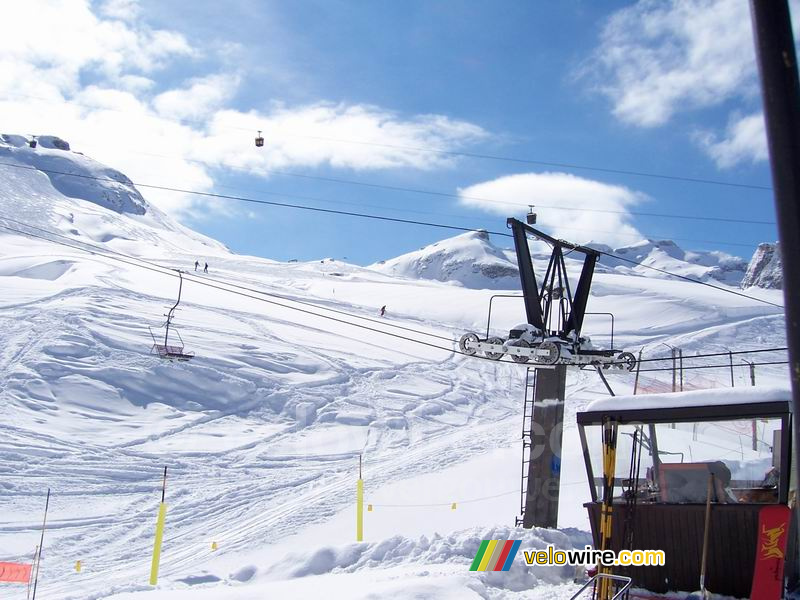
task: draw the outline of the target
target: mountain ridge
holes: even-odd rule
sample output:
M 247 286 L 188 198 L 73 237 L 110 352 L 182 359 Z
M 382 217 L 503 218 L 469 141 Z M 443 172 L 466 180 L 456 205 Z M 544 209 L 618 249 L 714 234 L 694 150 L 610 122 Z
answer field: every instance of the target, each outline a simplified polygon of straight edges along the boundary
M 485 229 L 444 239 L 414 251 L 367 266 L 384 274 L 412 279 L 425 279 L 460 285 L 473 289 L 519 289 L 519 277 L 514 250 L 494 245 Z M 742 258 L 719 251 L 684 251 L 674 241 L 644 239 L 633 244 L 615 249 L 603 244 L 590 242 L 587 246 L 604 253 L 597 266 L 598 272 L 613 272 L 650 277 L 669 277 L 648 267 L 704 281 L 715 281 L 738 287 L 749 265 Z M 544 267 L 549 257 L 549 248 L 532 241 L 531 248 L 534 262 Z M 630 260 L 644 266 L 631 265 Z

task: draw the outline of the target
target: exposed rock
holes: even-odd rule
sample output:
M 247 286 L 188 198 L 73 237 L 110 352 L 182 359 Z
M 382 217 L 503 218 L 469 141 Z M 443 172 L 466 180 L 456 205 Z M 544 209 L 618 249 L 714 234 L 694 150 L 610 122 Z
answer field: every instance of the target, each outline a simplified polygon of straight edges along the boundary
M 782 273 L 780 249 L 777 241 L 775 244 L 767 243 L 759 244 L 750 262 L 746 273 L 741 283 L 741 288 L 754 287 L 759 287 L 769 289 L 782 289 L 782 283 L 783 277 Z

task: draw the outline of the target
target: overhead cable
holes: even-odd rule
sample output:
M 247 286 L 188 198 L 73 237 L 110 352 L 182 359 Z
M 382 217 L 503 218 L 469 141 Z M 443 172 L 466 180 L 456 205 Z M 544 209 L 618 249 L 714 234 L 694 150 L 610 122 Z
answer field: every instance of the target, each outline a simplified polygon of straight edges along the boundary
M 598 172 L 701 184 L 767 191 L 772 191 L 771 187 L 762 185 L 748 184 L 705 178 L 674 175 L 626 169 L 619 169 L 566 162 L 549 161 L 491 154 L 441 149 L 441 148 L 422 147 L 313 135 L 281 130 L 280 134 L 284 136 L 358 145 L 411 151 L 484 160 Z M 208 120 L 171 119 L 159 115 L 144 113 L 143 117 L 182 124 L 195 124 L 204 128 L 208 128 Z M 71 104 L 91 109 L 118 112 L 127 112 L 120 109 L 104 106 L 91 105 L 61 98 L 58 104 Z M 255 122 L 252 128 L 240 127 L 216 123 L 215 126 L 226 129 L 253 132 L 260 128 L 265 131 L 264 126 Z M 16 94 L 19 96 L 53 102 L 52 99 L 32 95 Z
M 489 230 L 465 228 L 446 224 L 395 218 L 371 214 L 320 208 L 302 205 L 274 202 L 239 196 L 211 193 L 159 185 L 130 182 L 135 186 L 220 199 L 227 199 L 250 203 L 269 205 L 302 210 L 400 223 L 431 227 L 466 232 L 483 232 L 499 236 L 512 238 L 511 234 Z M 781 305 L 736 291 L 678 274 L 619 256 L 607 251 L 598 251 L 600 255 L 605 255 L 615 259 L 691 282 L 783 309 Z M 0 166 L 6 166 L 14 168 L 75 177 L 85 179 L 118 183 L 118 181 L 108 178 L 38 168 L 31 166 L 0 162 Z

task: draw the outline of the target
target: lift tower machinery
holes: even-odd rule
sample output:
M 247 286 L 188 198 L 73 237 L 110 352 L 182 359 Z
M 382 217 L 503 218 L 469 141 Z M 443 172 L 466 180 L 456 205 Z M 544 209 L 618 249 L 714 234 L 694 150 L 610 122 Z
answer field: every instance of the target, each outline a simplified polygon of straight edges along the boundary
M 532 227 L 536 220 L 533 214 L 528 225 L 514 218 L 507 219 L 507 225 L 512 231 L 517 258 L 527 322 L 513 328 L 506 339 L 488 336 L 482 338 L 473 332 L 462 335 L 459 344 L 461 351 L 468 355 L 482 354 L 486 358 L 497 361 L 508 355 L 516 363 L 530 363 L 526 377 L 522 438 L 523 450 L 520 516 L 516 523 L 525 527 L 557 527 L 566 372 L 567 367 L 596 369 L 607 389 L 613 394 L 602 371 L 608 369 L 632 371 L 638 362 L 632 353 L 613 348 L 605 349 L 595 348 L 588 337 L 581 336 L 594 270 L 601 253 L 596 250 L 554 238 Z M 552 251 L 546 271 L 538 285 L 528 241 L 529 235 L 548 244 Z M 581 272 L 573 292 L 567 272 L 565 256 L 575 254 L 583 257 Z

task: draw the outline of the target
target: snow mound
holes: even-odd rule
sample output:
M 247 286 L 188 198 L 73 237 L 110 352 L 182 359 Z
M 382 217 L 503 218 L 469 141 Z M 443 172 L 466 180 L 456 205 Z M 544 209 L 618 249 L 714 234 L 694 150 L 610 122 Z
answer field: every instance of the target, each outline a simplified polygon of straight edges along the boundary
M 49 261 L 17 259 L 8 259 L 0 261 L 0 276 L 11 277 L 17 277 L 55 281 L 70 270 L 74 263 L 73 261 L 65 260 L 55 260 Z
M 572 529 L 554 530 L 541 528 L 527 529 L 499 526 L 490 529 L 474 528 L 445 535 L 423 536 L 417 539 L 411 539 L 398 535 L 373 543 L 356 543 L 341 547 L 321 547 L 309 554 L 288 556 L 283 561 L 270 567 L 264 574 L 267 578 L 295 578 L 334 573 L 352 573 L 366 569 L 384 569 L 412 565 L 430 566 L 449 563 L 462 564 L 467 572 L 483 540 L 489 539 L 502 540 L 510 539 L 521 540 L 519 552 L 508 572 L 484 572 L 476 575 L 485 586 L 519 592 L 527 590 L 544 583 L 554 584 L 572 580 L 575 570 L 573 566 L 527 566 L 522 552 L 546 549 L 549 544 L 561 549 L 582 548 L 593 543 L 589 533 Z M 242 580 L 238 572 L 232 575 L 233 579 Z
M 468 288 L 477 289 L 510 289 L 519 288 L 518 269 L 515 263 L 511 262 L 504 251 L 491 244 L 487 231 L 474 231 L 449 238 L 395 258 L 371 265 L 370 268 L 386 274 L 414 279 L 426 279 L 447 282 L 456 282 Z

